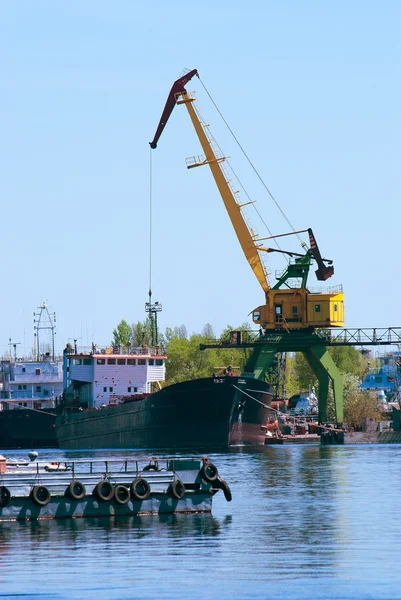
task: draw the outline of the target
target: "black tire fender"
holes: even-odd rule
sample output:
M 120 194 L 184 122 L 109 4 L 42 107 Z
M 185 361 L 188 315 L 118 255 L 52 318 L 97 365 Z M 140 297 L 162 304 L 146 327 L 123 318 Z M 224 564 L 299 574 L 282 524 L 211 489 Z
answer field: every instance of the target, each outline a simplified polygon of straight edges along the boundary
M 66 490 L 66 495 L 76 501 L 81 500 L 85 497 L 86 493 L 86 489 L 83 483 L 79 482 L 81 481 L 73 480 L 75 481 L 71 481 Z
M 220 478 L 215 482 L 214 486 L 217 488 L 222 490 L 224 494 L 226 501 L 230 502 L 232 499 L 232 494 L 230 488 L 228 484 L 224 479 Z
M 46 486 L 41 485 L 37 485 L 32 488 L 30 495 L 31 499 L 39 506 L 44 506 L 48 504 L 51 498 L 50 492 Z
M 216 466 L 212 463 L 210 462 L 205 462 L 202 466 L 201 470 L 200 471 L 201 478 L 208 482 L 212 483 L 216 481 L 218 477 L 218 470 Z
M 2 508 L 6 507 L 9 503 L 11 498 L 11 494 L 9 490 L 6 486 L 1 485 L 0 488 L 0 508 Z
M 94 488 L 93 493 L 99 500 L 106 502 L 111 500 L 114 496 L 114 489 L 111 483 L 106 479 L 99 482 Z
M 168 491 L 177 499 L 182 499 L 186 492 L 186 489 L 184 484 L 181 480 L 177 479 L 172 481 L 169 485 Z
M 131 493 L 130 491 L 126 486 L 122 485 L 117 485 L 114 490 L 114 496 L 115 502 L 121 505 L 124 505 L 128 503 L 131 497 Z
M 150 486 L 147 480 L 143 478 L 137 478 L 131 482 L 130 491 L 133 497 L 137 500 L 143 500 L 147 499 L 150 495 L 151 491 Z

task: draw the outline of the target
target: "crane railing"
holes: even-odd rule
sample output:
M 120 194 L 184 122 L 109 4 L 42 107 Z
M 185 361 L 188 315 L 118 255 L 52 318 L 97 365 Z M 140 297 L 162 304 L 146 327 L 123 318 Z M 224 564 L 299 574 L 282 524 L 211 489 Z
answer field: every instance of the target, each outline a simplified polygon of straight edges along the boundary
M 397 345 L 401 346 L 401 327 L 391 327 L 387 328 L 361 328 L 327 329 L 315 330 L 316 343 L 320 344 L 323 343 L 327 346 L 370 346 Z M 229 332 L 223 337 L 219 339 L 211 339 L 199 346 L 201 350 L 209 348 L 225 348 L 246 347 L 251 348 L 266 344 L 274 344 L 282 339 L 282 335 L 271 331 L 256 330 L 234 330 Z M 292 331 L 290 335 L 294 342 L 295 338 L 303 334 L 298 331 Z

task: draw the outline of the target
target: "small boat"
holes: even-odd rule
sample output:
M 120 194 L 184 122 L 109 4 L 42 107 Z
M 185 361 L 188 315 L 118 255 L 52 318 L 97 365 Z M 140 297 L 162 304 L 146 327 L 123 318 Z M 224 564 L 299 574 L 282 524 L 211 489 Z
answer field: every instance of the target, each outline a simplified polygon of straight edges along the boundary
M 10 521 L 89 517 L 152 515 L 175 513 L 210 513 L 212 508 L 212 498 L 221 489 L 228 502 L 232 497 L 228 484 L 219 474 L 217 467 L 206 457 L 166 458 L 161 461 L 154 457 L 144 463 L 137 459 L 103 459 L 54 462 L 28 461 L 11 461 L 0 455 L 0 521 Z

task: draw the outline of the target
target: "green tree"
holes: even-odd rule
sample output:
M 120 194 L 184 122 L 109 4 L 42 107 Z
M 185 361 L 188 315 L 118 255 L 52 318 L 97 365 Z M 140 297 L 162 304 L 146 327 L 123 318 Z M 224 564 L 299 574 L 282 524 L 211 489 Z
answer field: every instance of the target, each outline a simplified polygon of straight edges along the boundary
M 214 339 L 215 337 L 214 331 L 212 326 L 210 323 L 206 323 L 202 331 L 202 336 L 205 338 L 209 338 Z
M 373 418 L 380 421 L 380 411 L 377 398 L 375 394 L 369 390 L 360 390 L 358 376 L 348 374 L 344 376 L 344 422 L 356 429 L 360 429 L 363 418 Z
M 151 346 L 152 335 L 151 326 L 151 322 L 148 317 L 144 322 L 139 321 L 136 323 L 132 324 L 132 345 L 138 347 L 145 345 Z
M 113 345 L 118 345 L 129 346 L 131 342 L 132 336 L 132 332 L 131 328 L 128 323 L 124 320 L 122 320 L 113 331 L 113 341 L 110 343 Z
M 200 344 L 206 343 L 210 340 L 210 336 L 194 333 L 189 338 L 180 336 L 181 328 L 170 328 L 166 330 L 167 350 L 166 373 L 166 380 L 165 385 L 193 379 L 212 376 L 217 370 L 231 366 L 241 372 L 246 359 L 246 355 L 242 349 L 223 348 L 200 350 Z

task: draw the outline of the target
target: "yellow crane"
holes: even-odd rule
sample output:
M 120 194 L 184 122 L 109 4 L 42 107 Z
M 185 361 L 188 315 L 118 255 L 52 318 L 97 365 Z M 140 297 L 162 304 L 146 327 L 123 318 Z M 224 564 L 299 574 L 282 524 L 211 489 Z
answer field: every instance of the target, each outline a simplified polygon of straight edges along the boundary
M 226 158 L 222 156 L 197 108 L 194 95 L 187 91 L 185 86 L 198 72 L 194 69 L 173 83 L 153 140 L 150 144 L 151 148 L 155 149 L 162 132 L 175 105 L 185 105 L 205 155 L 186 160 L 188 169 L 204 165 L 209 165 L 215 181 L 245 256 L 265 294 L 265 303 L 251 311 L 253 322 L 261 326 L 266 330 L 280 330 L 340 327 L 344 327 L 344 300 L 341 286 L 337 289 L 311 292 L 307 286 L 307 280 L 312 261 L 317 263 L 316 278 L 323 282 L 333 275 L 334 271 L 331 260 L 322 258 L 313 233 L 311 229 L 261 238 L 248 226 L 242 212 L 243 207 L 252 202 L 241 204 L 238 200 L 238 193 L 233 188 L 229 179 L 225 174 L 224 165 Z M 309 236 L 309 247 L 304 254 L 264 246 L 265 241 L 285 235 L 298 234 L 306 231 Z M 270 285 L 267 271 L 261 258 L 261 253 L 281 252 L 290 256 L 291 261 L 283 272 L 274 286 Z
M 322 329 L 344 326 L 344 301 L 342 288 L 313 291 L 306 285 L 311 265 L 314 261 L 317 266 L 315 273 L 318 281 L 325 281 L 333 275 L 334 271 L 331 260 L 322 258 L 313 233 L 311 229 L 261 238 L 248 226 L 242 210 L 245 205 L 240 203 L 237 192 L 232 187 L 229 179 L 225 174 L 224 163 L 226 159 L 220 152 L 211 135 L 208 126 L 202 119 L 194 101 L 194 96 L 186 90 L 185 86 L 198 72 L 194 69 L 175 81 L 171 89 L 153 140 L 149 144 L 154 150 L 175 105 L 185 104 L 205 155 L 193 158 L 186 162 L 188 168 L 204 165 L 209 165 L 243 251 L 265 294 L 265 303 L 252 311 L 252 320 L 263 328 L 263 334 L 257 343 L 252 344 L 253 348 L 244 368 L 244 372 L 262 380 L 274 366 L 277 355 L 284 352 L 302 352 L 319 381 L 319 422 L 326 422 L 328 412 L 328 394 L 330 382 L 333 388 L 336 422 L 341 423 L 343 419 L 343 387 L 341 375 L 328 351 L 327 335 L 322 335 Z M 268 252 L 281 252 L 291 257 L 288 266 L 277 278 L 277 283 L 272 287 L 260 255 Z M 303 243 L 304 254 L 268 247 L 263 244 L 270 239 L 307 232 L 309 237 L 309 248 Z M 232 332 L 237 347 L 242 345 L 241 332 Z

